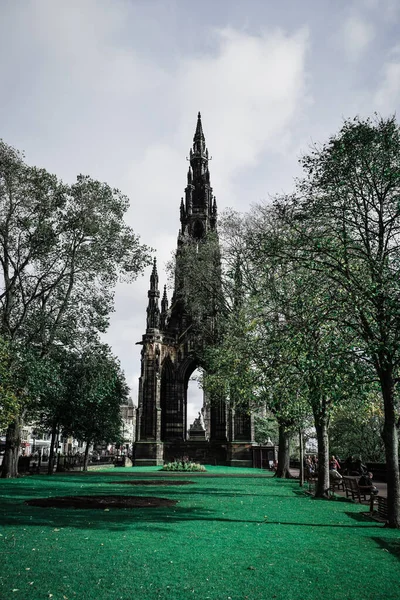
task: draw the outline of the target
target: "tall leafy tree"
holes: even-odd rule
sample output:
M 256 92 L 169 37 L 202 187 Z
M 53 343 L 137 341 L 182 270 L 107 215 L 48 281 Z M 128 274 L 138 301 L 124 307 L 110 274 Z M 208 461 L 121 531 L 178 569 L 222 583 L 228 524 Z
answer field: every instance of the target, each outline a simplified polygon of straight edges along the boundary
M 277 477 L 289 477 L 289 439 L 294 425 L 298 423 L 299 407 L 305 404 L 301 402 L 298 392 L 299 379 L 284 359 L 282 340 L 284 333 L 281 322 L 276 319 L 276 309 L 265 286 L 265 268 L 262 274 L 255 260 L 252 239 L 254 232 L 246 217 L 230 210 L 222 216 L 219 232 L 220 254 L 221 259 L 217 283 L 208 262 L 203 259 L 203 249 L 188 247 L 181 257 L 183 264 L 181 271 L 188 273 L 187 280 L 197 286 L 195 293 L 191 286 L 187 287 L 187 306 L 195 308 L 199 304 L 207 307 L 207 299 L 215 286 L 221 300 L 217 314 L 219 336 L 203 348 L 203 363 L 206 367 L 205 384 L 208 398 L 224 396 L 232 410 L 254 411 L 269 409 L 277 418 L 279 425 L 279 455 Z M 198 325 L 204 329 L 204 318 Z M 203 244 L 207 253 L 207 239 Z M 203 287 L 203 281 L 209 282 Z
M 277 414 L 286 419 L 286 427 L 300 425 L 311 409 L 318 439 L 319 469 L 316 496 L 325 497 L 329 486 L 329 426 L 331 413 L 336 405 L 346 402 L 353 394 L 360 394 L 361 378 L 354 375 L 361 369 L 353 347 L 354 338 L 348 330 L 340 330 L 332 319 L 332 305 L 327 281 L 318 273 L 308 270 L 297 259 L 293 235 L 276 206 L 260 206 L 252 210 L 248 218 L 248 232 L 246 244 L 254 290 L 252 294 L 260 329 L 260 350 L 265 372 L 269 363 L 271 393 L 275 391 Z
M 301 160 L 305 174 L 298 184 L 297 197 L 280 204 L 282 216 L 286 217 L 298 242 L 296 246 L 296 259 L 309 269 L 322 275 L 330 285 L 330 302 L 336 304 L 336 312 L 331 314 L 339 327 L 351 330 L 356 338 L 360 356 L 371 364 L 379 381 L 384 409 L 383 435 L 387 469 L 389 527 L 400 528 L 400 486 L 398 434 L 400 422 L 397 386 L 400 360 L 400 130 L 394 117 L 386 119 L 376 117 L 374 120 L 357 118 L 345 122 L 339 133 L 321 147 L 316 147 Z
M 56 440 L 60 431 L 60 425 L 65 411 L 68 406 L 68 392 L 67 387 L 68 375 L 71 364 L 75 354 L 63 346 L 57 346 L 48 353 L 43 356 L 39 354 L 40 368 L 38 380 L 39 385 L 35 399 L 27 411 L 29 420 L 38 424 L 40 428 L 51 432 L 50 453 L 49 452 L 48 471 L 49 476 L 53 473 Z
M 139 238 L 124 221 L 124 215 L 128 207 L 128 198 L 115 189 L 81 174 L 72 186 L 63 184 L 43 169 L 28 166 L 16 150 L 1 141 L 0 146 L 0 335 L 11 340 L 21 341 L 38 349 L 42 356 L 50 352 L 52 347 L 58 345 L 75 346 L 88 339 L 95 340 L 97 333 L 106 331 L 110 312 L 113 308 L 113 290 L 119 277 L 132 281 L 149 261 L 148 249 L 139 243 Z M 18 437 L 18 426 L 16 421 L 12 428 Z
M 57 378 L 57 374 L 54 368 L 54 363 L 41 356 L 36 348 L 27 348 L 24 344 L 15 341 L 2 343 L 2 356 L 6 358 L 2 365 L 2 377 L 0 387 L 5 393 L 5 402 L 2 406 L 2 411 L 6 411 L 8 427 L 7 431 L 5 455 L 3 460 L 1 472 L 1 477 L 9 477 L 11 473 L 16 473 L 18 461 L 20 442 L 20 426 L 28 414 L 33 420 L 37 414 L 38 404 L 42 395 L 47 395 L 51 397 L 55 389 L 54 383 Z M 10 407 L 10 397 L 12 402 Z
M 98 345 L 87 348 L 84 353 L 75 357 L 71 361 L 67 378 L 67 392 L 66 397 L 67 403 L 60 417 L 61 428 L 65 434 L 70 435 L 86 443 L 84 466 L 85 471 L 87 468 L 89 447 L 94 443 L 104 443 L 120 441 L 122 424 L 121 415 L 121 405 L 127 402 L 129 390 L 119 364 L 106 345 Z
M 13 379 L 12 370 L 12 353 L 9 345 L 4 339 L 0 337 L 0 429 L 5 429 L 15 419 L 19 412 L 20 406 L 20 399 Z
M 382 434 L 384 418 L 382 400 L 375 384 L 367 395 L 363 398 L 353 398 L 352 402 L 344 406 L 340 406 L 333 412 L 330 429 L 330 440 L 333 453 L 343 458 L 354 456 L 362 458 L 363 462 L 376 462 L 381 463 L 385 461 L 385 455 Z

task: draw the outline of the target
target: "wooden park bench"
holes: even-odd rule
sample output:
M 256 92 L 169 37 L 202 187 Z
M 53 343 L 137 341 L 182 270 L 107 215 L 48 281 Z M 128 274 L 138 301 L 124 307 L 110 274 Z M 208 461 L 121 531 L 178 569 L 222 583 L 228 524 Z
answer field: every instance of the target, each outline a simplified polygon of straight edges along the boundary
M 344 486 L 343 479 L 337 479 L 330 477 L 329 483 L 328 494 L 333 497 L 335 490 L 342 489 L 344 492 Z M 308 485 L 308 491 L 311 492 L 315 491 L 316 486 L 318 478 L 318 474 L 306 474 L 305 481 Z
M 387 502 L 387 498 L 380 496 L 377 497 L 378 505 L 377 511 L 378 515 L 380 521 L 381 520 L 387 523 L 388 517 Z
M 343 477 L 339 479 L 339 478 L 330 477 L 330 487 L 329 489 L 333 494 L 335 491 L 340 489 L 344 491 L 345 489 L 343 478 Z
M 343 481 L 345 493 L 347 498 L 351 497 L 355 501 L 357 499 L 360 504 L 363 500 L 367 500 L 367 495 L 370 499 L 371 513 L 373 509 L 373 501 L 376 495 L 371 493 L 371 489 L 370 486 L 360 486 L 358 482 L 360 476 L 343 476 Z
M 304 472 L 304 481 L 308 486 L 308 492 L 310 493 L 314 491 L 315 491 L 316 484 L 318 477 L 316 473 L 310 473 L 310 471 L 306 468 Z

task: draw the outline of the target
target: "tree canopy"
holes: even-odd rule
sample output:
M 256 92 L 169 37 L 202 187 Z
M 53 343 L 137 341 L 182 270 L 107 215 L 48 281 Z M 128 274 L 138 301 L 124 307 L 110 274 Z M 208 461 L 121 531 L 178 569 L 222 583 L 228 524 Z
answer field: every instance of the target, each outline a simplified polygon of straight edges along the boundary
M 123 219 L 130 202 L 120 191 L 87 176 L 79 175 L 73 185 L 65 184 L 45 170 L 27 165 L 22 154 L 4 142 L 0 142 L 0 335 L 15 346 L 28 348 L 40 361 L 40 370 L 57 361 L 57 349 L 63 348 L 79 352 L 97 341 L 99 334 L 106 331 L 113 306 L 114 287 L 118 279 L 133 281 L 150 261 L 149 249 L 140 243 L 139 238 Z M 14 399 L 4 388 L 3 393 L 12 412 L 18 408 L 14 423 L 10 423 L 6 445 L 7 458 L 3 463 L 3 476 L 16 475 L 16 457 L 18 452 L 20 420 L 32 406 L 24 402 L 21 394 Z M 40 394 L 32 394 L 31 399 L 37 400 L 40 408 Z M 49 391 L 52 377 L 49 370 L 47 375 Z M 10 459 L 9 453 L 14 453 L 14 460 Z
M 395 118 L 356 119 L 345 121 L 340 131 L 322 146 L 316 146 L 300 160 L 305 175 L 297 181 L 294 195 L 275 198 L 271 205 L 260 206 L 243 217 L 230 213 L 220 227 L 222 291 L 231 290 L 230 301 L 225 302 L 223 337 L 209 354 L 212 377 L 228 380 L 228 387 L 257 398 L 255 388 L 261 384 L 269 391 L 262 398 L 274 398 L 281 413 L 288 397 L 287 414 L 292 417 L 295 411 L 294 396 L 306 400 L 313 413 L 318 436 L 321 470 L 318 491 L 322 496 L 329 486 L 328 469 L 328 433 L 331 416 L 339 409 L 360 399 L 364 411 L 378 382 L 381 392 L 383 411 L 383 437 L 388 475 L 389 526 L 400 527 L 400 488 L 398 458 L 399 400 L 397 389 L 400 359 L 400 202 L 400 129 Z M 201 264 L 193 254 L 190 269 L 202 269 Z M 238 280 L 240 283 L 240 307 L 234 303 Z M 195 302 L 205 301 L 200 288 Z M 194 280 L 204 281 L 197 271 Z
M 104 345 L 97 345 L 87 349 L 81 354 L 71 357 L 66 376 L 66 395 L 59 423 L 64 434 L 69 435 L 86 442 L 86 460 L 89 447 L 92 443 L 107 443 L 119 441 L 121 429 L 121 405 L 126 402 L 129 390 L 117 359 L 111 353 L 109 348 Z

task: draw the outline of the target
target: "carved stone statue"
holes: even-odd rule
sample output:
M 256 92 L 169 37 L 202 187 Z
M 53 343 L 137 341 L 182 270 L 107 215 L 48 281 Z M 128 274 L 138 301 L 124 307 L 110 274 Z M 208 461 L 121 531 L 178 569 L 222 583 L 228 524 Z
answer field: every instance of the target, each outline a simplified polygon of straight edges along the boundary
M 189 429 L 189 439 L 204 439 L 206 438 L 206 434 L 204 426 L 202 420 L 202 416 L 200 411 L 197 418 L 195 418 Z

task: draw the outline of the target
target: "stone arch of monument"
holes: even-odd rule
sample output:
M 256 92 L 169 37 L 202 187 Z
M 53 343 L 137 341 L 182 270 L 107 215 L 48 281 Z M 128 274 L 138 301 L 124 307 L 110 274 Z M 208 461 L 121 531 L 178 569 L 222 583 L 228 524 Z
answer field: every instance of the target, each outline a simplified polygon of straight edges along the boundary
M 204 427 L 200 418 L 191 426 L 188 436 L 187 409 L 187 394 L 189 378 L 196 368 L 203 367 L 198 350 L 203 347 L 203 340 L 192 330 L 190 316 L 185 308 L 182 291 L 184 284 L 177 267 L 174 292 L 170 307 L 165 286 L 160 306 L 160 296 L 156 261 L 154 261 L 148 294 L 147 320 L 146 333 L 142 336 L 141 367 L 137 416 L 137 427 L 135 451 L 135 464 L 140 465 L 160 465 L 167 461 L 184 456 L 202 463 L 252 466 L 253 425 L 251 413 L 231 409 L 223 397 L 206 398 L 203 408 Z M 190 157 L 190 163 L 185 191 L 185 200 L 181 199 L 180 214 L 181 227 L 178 234 L 177 257 L 182 246 L 205 238 L 208 233 L 217 231 L 217 209 L 216 200 L 212 193 L 208 163 L 209 159 L 199 112 Z

